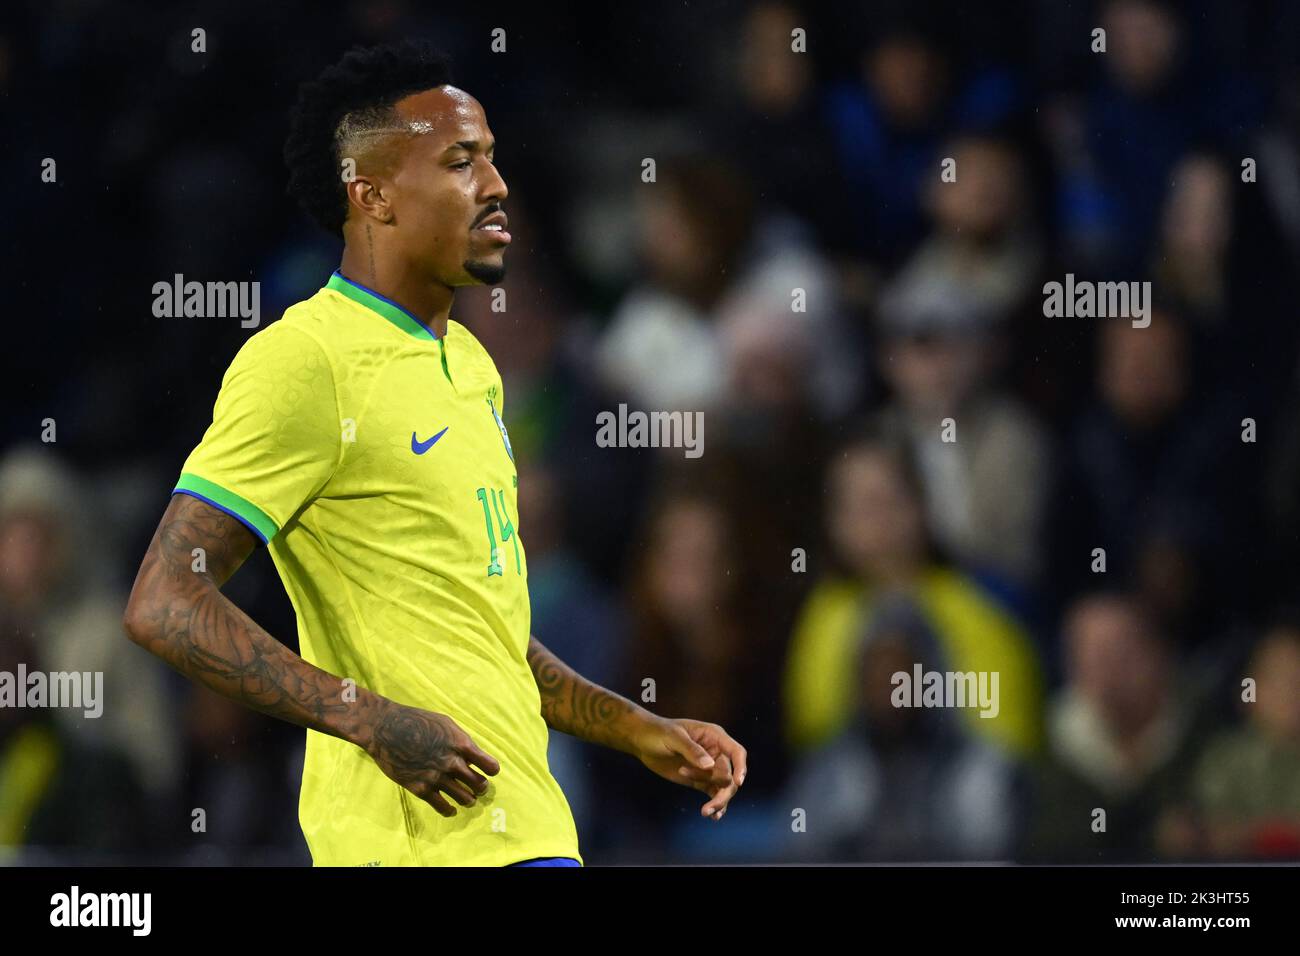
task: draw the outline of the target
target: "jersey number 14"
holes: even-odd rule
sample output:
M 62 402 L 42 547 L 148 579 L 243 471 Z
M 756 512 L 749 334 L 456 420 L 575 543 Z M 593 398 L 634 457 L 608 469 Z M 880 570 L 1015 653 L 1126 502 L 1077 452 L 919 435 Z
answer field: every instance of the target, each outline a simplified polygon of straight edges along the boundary
M 487 576 L 504 574 L 494 526 L 499 529 L 501 546 L 510 540 L 514 545 L 516 574 L 521 573 L 518 538 L 506 508 L 504 490 L 479 488 L 476 494 L 483 508 L 489 545 L 490 561 L 487 570 Z

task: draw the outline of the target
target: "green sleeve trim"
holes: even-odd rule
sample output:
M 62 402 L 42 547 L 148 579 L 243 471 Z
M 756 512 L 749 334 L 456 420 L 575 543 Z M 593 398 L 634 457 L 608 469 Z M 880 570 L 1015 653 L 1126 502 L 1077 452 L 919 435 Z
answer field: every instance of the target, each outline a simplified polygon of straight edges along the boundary
M 200 499 L 239 520 L 251 529 L 265 545 L 280 531 L 278 525 L 264 512 L 251 502 L 211 481 L 191 473 L 182 473 L 172 493 L 183 492 Z

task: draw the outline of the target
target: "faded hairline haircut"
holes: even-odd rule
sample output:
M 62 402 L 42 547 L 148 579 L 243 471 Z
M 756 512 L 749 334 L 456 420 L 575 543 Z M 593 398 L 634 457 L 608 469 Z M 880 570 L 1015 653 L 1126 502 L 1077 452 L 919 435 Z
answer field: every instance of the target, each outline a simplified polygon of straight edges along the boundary
M 415 134 L 428 132 L 423 123 L 401 123 L 394 105 L 406 96 L 452 83 L 449 58 L 421 41 L 408 41 L 352 50 L 313 80 L 302 85 L 290 116 L 290 130 L 283 153 L 289 174 L 287 191 L 314 222 L 335 235 L 341 234 L 348 210 L 343 161 L 366 147 L 376 134 L 403 132 Z

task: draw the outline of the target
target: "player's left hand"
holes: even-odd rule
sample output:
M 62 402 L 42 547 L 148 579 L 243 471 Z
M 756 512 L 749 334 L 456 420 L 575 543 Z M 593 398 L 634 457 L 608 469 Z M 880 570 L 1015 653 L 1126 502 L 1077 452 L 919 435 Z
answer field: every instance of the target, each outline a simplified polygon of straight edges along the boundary
M 744 780 L 747 770 L 747 754 L 745 748 L 736 741 L 719 725 L 691 719 L 656 718 L 645 726 L 634 741 L 635 753 L 644 765 L 663 778 L 707 793 L 710 798 L 702 807 L 701 814 L 716 821 L 722 818 L 730 801 Z

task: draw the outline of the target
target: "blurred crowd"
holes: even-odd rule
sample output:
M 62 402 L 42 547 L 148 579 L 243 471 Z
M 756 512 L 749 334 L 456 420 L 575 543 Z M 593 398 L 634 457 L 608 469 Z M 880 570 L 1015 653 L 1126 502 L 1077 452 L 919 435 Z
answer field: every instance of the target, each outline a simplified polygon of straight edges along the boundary
M 351 45 L 421 34 L 445 47 L 494 128 L 513 235 L 502 313 L 484 288 L 461 292 L 451 314 L 480 337 L 502 372 L 537 637 L 582 674 L 663 714 L 717 721 L 749 749 L 751 773 L 723 823 L 701 819 L 702 795 L 660 780 L 630 758 L 553 733 L 549 760 L 574 809 L 586 862 L 1022 860 L 1060 862 L 1300 859 L 1300 323 L 1300 7 L 1285 2 L 843 3 L 725 2 L 610 12 L 589 2 L 480 16 L 404 0 L 199 6 L 136 15 L 94 0 L 12 4 L 0 25 L 0 109 L 18 165 L 4 249 L 10 295 L 0 480 L 0 669 L 103 671 L 105 713 L 0 708 L 0 859 L 212 863 L 308 862 L 295 814 L 304 734 L 196 688 L 126 640 L 119 621 L 134 575 L 183 460 L 208 423 L 223 370 L 249 332 L 235 319 L 154 318 L 151 285 L 173 278 L 261 281 L 265 322 L 324 283 L 340 251 L 284 199 L 280 150 L 293 89 Z M 597 448 L 595 415 L 618 407 L 705 412 L 704 450 Z M 1152 321 L 1044 317 L 1044 282 L 1151 281 Z M 894 674 L 924 671 L 998 673 L 999 710 L 896 707 Z M 226 592 L 270 632 L 296 647 L 295 614 L 260 548 Z M 506 28 L 507 52 L 491 53 L 489 30 Z M 43 158 L 57 160 L 57 182 L 39 181 Z M 192 28 L 205 28 L 206 53 L 192 51 Z

